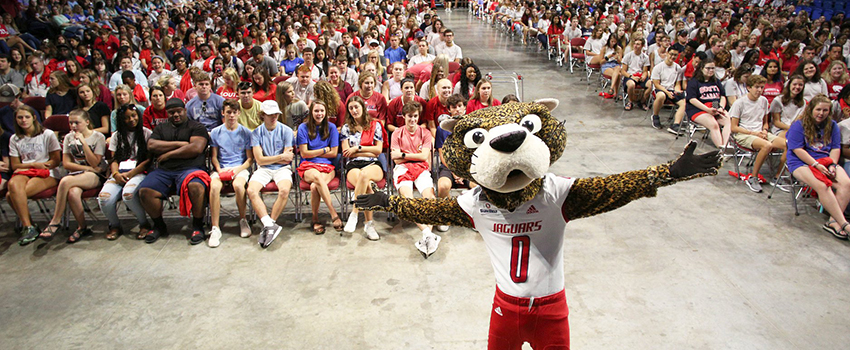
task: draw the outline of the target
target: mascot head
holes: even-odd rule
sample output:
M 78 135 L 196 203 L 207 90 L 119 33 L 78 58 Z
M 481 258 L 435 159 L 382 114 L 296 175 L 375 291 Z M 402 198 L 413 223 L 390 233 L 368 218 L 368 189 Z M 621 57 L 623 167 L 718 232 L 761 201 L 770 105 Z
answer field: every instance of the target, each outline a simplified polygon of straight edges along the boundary
M 482 109 L 454 119 L 448 119 L 441 122 L 440 127 L 452 133 L 443 144 L 443 155 L 449 169 L 456 175 L 475 182 L 487 190 L 491 197 L 497 193 L 506 194 L 521 192 L 528 187 L 542 178 L 552 164 L 560 158 L 566 145 L 566 133 L 563 123 L 554 118 L 550 113 L 559 104 L 557 99 L 544 99 L 529 103 L 513 103 Z M 536 191 L 527 194 L 535 195 Z

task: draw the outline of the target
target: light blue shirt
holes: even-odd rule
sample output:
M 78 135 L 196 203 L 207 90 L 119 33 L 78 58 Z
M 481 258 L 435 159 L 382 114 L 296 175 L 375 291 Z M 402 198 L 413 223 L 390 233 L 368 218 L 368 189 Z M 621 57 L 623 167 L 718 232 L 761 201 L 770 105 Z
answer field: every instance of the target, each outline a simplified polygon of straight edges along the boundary
M 201 100 L 198 95 L 186 103 L 187 114 L 189 119 L 197 121 L 203 125 L 204 125 L 208 132 L 221 125 L 222 125 L 222 117 L 221 113 L 223 106 L 224 99 L 219 95 L 213 93 L 207 100 Z
M 251 132 L 245 127 L 238 124 L 236 130 L 228 130 L 224 124 L 213 129 L 210 134 L 211 140 L 211 147 L 218 147 L 218 157 L 221 168 L 226 168 L 235 167 L 243 164 L 247 160 L 246 150 L 251 149 Z
M 274 130 L 269 131 L 265 124 L 260 125 L 251 132 L 251 147 L 261 146 L 263 156 L 269 156 L 282 154 L 287 147 L 294 147 L 294 135 L 291 128 L 279 122 L 277 122 Z M 269 164 L 262 167 L 274 170 L 286 166 L 282 164 Z

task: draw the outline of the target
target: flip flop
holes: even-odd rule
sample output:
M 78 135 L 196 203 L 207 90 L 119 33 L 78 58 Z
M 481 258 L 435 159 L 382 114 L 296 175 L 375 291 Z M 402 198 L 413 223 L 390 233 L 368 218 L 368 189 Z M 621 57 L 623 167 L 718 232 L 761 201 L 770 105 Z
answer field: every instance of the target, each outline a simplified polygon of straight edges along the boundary
M 325 233 L 325 229 L 324 225 L 318 222 L 313 222 L 312 225 L 314 234 L 319 235 L 323 234 Z

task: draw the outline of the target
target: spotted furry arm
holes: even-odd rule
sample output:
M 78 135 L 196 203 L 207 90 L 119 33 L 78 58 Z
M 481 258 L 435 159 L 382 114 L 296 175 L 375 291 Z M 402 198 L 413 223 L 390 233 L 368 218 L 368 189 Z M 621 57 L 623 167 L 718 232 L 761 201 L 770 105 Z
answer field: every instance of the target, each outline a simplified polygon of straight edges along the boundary
M 592 216 L 616 209 L 625 205 L 634 200 L 645 197 L 654 197 L 660 184 L 652 178 L 660 173 L 669 173 L 667 165 L 661 165 L 655 170 L 640 170 L 626 172 L 605 177 L 585 178 L 577 179 L 572 186 L 562 208 L 563 213 L 565 218 L 572 220 Z
M 439 198 L 435 199 L 415 198 L 405 198 L 398 196 L 390 196 L 387 210 L 396 214 L 402 219 L 417 223 L 429 225 L 444 225 L 470 227 L 474 226 L 472 220 L 460 206 L 455 198 Z

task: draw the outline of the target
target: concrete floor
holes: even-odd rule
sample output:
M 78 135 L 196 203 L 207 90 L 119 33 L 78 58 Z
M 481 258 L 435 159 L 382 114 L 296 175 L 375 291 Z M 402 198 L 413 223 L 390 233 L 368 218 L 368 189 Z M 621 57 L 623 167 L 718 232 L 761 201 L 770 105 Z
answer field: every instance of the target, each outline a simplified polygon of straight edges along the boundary
M 222 247 L 189 246 L 183 234 L 174 234 L 148 246 L 127 235 L 114 242 L 103 239 L 104 221 L 94 225 L 99 234 L 69 246 L 60 239 L 19 247 L 9 224 L 0 233 L 0 335 L 5 349 L 462 349 L 485 349 L 494 282 L 493 273 L 480 236 L 470 230 L 451 228 L 436 254 L 425 261 L 412 245 L 420 234 L 413 224 L 391 224 L 378 216 L 379 242 L 367 241 L 361 232 L 341 236 L 332 231 L 322 236 L 312 235 L 306 223 L 294 223 L 287 213 L 284 232 L 269 250 L 258 248 L 255 238 L 239 239 L 236 221 L 226 218 Z M 826 218 L 808 206 L 795 217 L 787 193 L 767 200 L 767 194 L 755 194 L 726 174 L 663 188 L 657 198 L 641 200 L 611 213 L 569 223 L 565 250 L 566 293 L 571 313 L 571 333 L 573 349 L 848 349 L 850 296 L 844 288 L 850 278 L 849 243 L 836 240 L 819 228 Z M 566 121 L 569 132 L 567 150 L 551 172 L 577 177 L 602 175 L 641 168 L 674 158 L 685 143 L 650 127 L 643 111 L 625 112 L 610 100 L 602 101 L 594 89 L 532 50 L 526 50 L 482 23 L 468 21 L 465 10 L 442 16 L 467 55 L 475 58 L 482 71 L 511 70 L 524 75 L 526 100 L 553 96 L 562 102 L 554 115 Z M 189 223 L 187 219 L 169 219 L 173 233 Z M 509 93 L 507 85 L 495 85 L 497 97 Z M 6 220 L 15 219 L 7 209 Z

